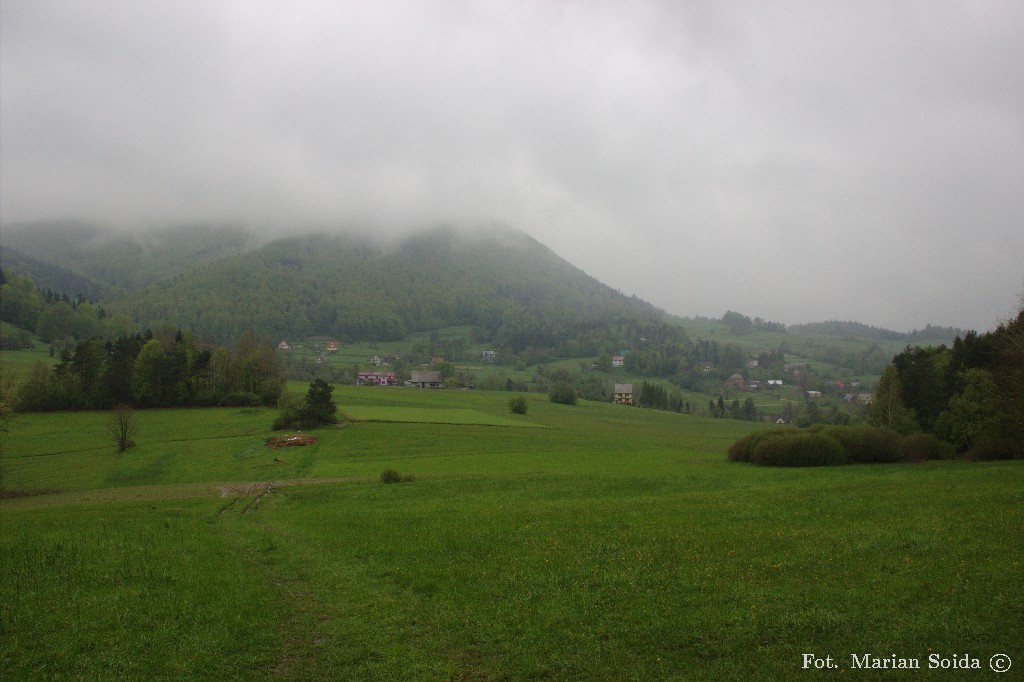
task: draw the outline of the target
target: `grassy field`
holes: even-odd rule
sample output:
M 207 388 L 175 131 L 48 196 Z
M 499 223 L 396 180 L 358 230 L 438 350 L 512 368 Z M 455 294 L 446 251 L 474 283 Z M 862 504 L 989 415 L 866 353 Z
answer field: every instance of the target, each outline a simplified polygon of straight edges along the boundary
M 725 461 L 725 448 L 752 425 L 586 402 L 571 408 L 530 394 L 527 415 L 510 414 L 505 393 L 338 387 L 334 395 L 348 423 L 316 431 L 317 445 L 273 450 L 264 447 L 273 411 L 236 409 L 140 411 L 137 446 L 120 456 L 104 436 L 105 413 L 20 415 L 3 436 L 2 471 L 7 498 L 0 503 L 0 666 L 4 679 L 758 679 L 908 679 L 895 671 L 850 669 L 852 653 L 920 659 L 914 679 L 1019 679 L 1024 663 L 1024 545 L 1024 468 L 1018 463 L 935 462 L 922 465 L 855 466 L 827 469 L 763 469 Z M 927 670 L 931 654 L 978 658 L 982 671 Z M 804 653 L 832 657 L 839 670 L 802 670 Z M 989 658 L 1001 652 L 1015 660 L 1008 676 L 989 672 Z M 389 486 L 379 480 L 385 467 L 415 478 Z

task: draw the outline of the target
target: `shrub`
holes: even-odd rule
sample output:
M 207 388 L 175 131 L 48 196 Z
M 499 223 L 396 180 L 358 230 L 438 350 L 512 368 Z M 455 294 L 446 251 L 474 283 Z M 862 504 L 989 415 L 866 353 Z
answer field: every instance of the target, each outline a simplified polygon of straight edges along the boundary
M 731 461 L 739 461 L 748 462 L 752 461 L 752 454 L 757 445 L 766 440 L 785 436 L 787 434 L 799 432 L 795 427 L 783 427 L 766 429 L 749 434 L 732 444 L 729 448 L 727 454 L 727 458 Z
M 259 407 L 262 403 L 260 396 L 251 392 L 240 391 L 226 394 L 219 402 L 220 406 L 231 407 Z
M 551 402 L 569 405 L 577 405 L 577 394 L 569 382 L 560 381 L 555 383 L 549 391 L 549 398 Z
M 920 462 L 938 459 L 952 459 L 956 453 L 953 445 L 938 438 L 934 435 L 918 432 L 905 437 L 900 444 L 902 460 L 908 462 Z
M 408 482 L 415 480 L 415 477 L 411 475 L 403 475 L 391 468 L 386 468 L 381 474 L 380 478 L 381 482 L 386 484 Z
M 968 453 L 971 459 L 981 461 L 1020 459 L 1024 458 L 1024 445 L 1010 438 L 989 438 L 980 440 Z
M 509 400 L 509 408 L 512 413 L 516 414 L 525 415 L 528 409 L 528 404 L 525 396 L 516 396 Z
M 846 463 L 846 455 L 839 442 L 821 432 L 803 431 L 787 432 L 777 437 L 766 438 L 754 447 L 751 459 L 754 463 L 769 466 L 828 466 Z
M 732 461 L 749 462 L 752 448 L 751 444 L 756 434 L 749 434 L 730 445 L 727 452 L 727 460 Z
M 893 429 L 865 427 L 862 458 L 854 461 L 867 462 L 890 463 L 900 461 L 903 454 L 900 447 L 901 435 Z
M 838 442 L 844 451 L 848 462 L 860 462 L 865 461 L 864 451 L 865 447 L 865 431 L 871 427 L 859 426 L 816 425 L 808 429 L 812 432 L 820 433 Z

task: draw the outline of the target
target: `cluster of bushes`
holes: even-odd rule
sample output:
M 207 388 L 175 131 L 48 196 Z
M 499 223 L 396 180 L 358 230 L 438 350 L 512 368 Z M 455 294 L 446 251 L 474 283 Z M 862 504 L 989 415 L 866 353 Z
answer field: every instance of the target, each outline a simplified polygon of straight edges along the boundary
M 273 430 L 294 429 L 313 429 L 323 425 L 338 424 L 337 407 L 332 395 L 334 387 L 321 379 L 316 379 L 310 384 L 305 398 L 301 401 L 289 394 L 283 393 L 278 402 L 279 414 L 272 424 Z
M 917 462 L 936 459 L 950 459 L 956 456 L 955 448 L 931 434 L 918 432 L 904 437 L 894 430 L 861 425 L 851 426 L 818 425 L 805 429 L 792 427 L 768 429 L 750 434 L 732 444 L 728 451 L 728 460 L 748 462 L 768 466 L 829 466 L 853 463 Z

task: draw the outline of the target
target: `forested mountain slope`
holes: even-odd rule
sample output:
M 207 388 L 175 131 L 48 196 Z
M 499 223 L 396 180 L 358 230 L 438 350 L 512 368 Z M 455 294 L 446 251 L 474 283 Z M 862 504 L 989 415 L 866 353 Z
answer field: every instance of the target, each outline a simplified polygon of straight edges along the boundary
M 147 326 L 167 322 L 189 328 L 214 341 L 227 342 L 246 329 L 278 337 L 301 337 L 323 333 L 344 340 L 386 340 L 402 338 L 408 333 L 453 325 L 474 325 L 480 336 L 499 346 L 519 350 L 531 346 L 550 347 L 588 325 L 603 326 L 660 320 L 665 313 L 638 299 L 624 296 L 573 266 L 527 235 L 512 230 L 469 233 L 441 228 L 390 244 L 352 235 L 305 235 L 278 239 L 255 250 L 212 262 L 152 285 L 110 303 L 111 310 L 123 312 Z
M 46 288 L 53 272 L 73 273 L 82 279 L 77 282 L 69 277 L 54 280 L 54 288 L 61 286 L 70 297 L 81 293 L 90 299 L 109 299 L 192 269 L 199 263 L 215 261 L 254 248 L 259 241 L 256 233 L 241 227 L 202 225 L 164 228 L 129 234 L 84 223 L 65 222 L 61 223 L 25 223 L 5 225 L 0 243 L 5 249 L 4 266 L 32 276 L 37 285 Z M 88 285 L 89 291 L 63 288 Z

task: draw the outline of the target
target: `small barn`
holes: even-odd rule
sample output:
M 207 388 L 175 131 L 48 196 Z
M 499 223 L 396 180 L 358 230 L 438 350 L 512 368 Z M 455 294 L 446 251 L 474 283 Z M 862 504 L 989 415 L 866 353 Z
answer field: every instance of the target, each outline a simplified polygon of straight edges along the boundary
M 633 405 L 634 401 L 633 384 L 618 383 L 614 383 L 614 402 L 618 404 L 629 405 Z
M 407 385 L 419 388 L 443 388 L 444 385 L 440 371 L 411 371 L 410 380 L 406 382 Z

